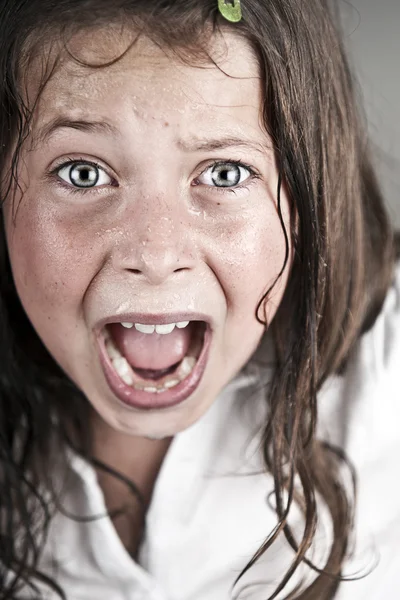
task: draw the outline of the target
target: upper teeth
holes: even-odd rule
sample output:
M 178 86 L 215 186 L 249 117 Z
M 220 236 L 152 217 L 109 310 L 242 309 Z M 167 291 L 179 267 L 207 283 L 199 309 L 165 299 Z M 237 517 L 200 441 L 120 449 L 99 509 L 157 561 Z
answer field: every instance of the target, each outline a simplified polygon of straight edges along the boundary
M 137 323 L 123 322 L 122 321 L 121 325 L 126 328 L 131 328 L 134 326 L 137 331 L 147 334 L 151 334 L 155 332 L 162 335 L 171 333 L 174 329 L 176 327 L 181 329 L 187 327 L 190 321 L 184 321 L 182 322 L 166 324 L 149 325 Z

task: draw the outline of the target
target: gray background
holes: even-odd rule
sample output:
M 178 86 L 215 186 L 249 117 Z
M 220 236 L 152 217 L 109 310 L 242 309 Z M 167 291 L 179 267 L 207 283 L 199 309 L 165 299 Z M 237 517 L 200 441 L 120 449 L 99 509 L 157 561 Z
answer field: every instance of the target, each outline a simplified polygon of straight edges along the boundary
M 360 96 L 363 101 L 368 119 L 369 132 L 374 145 L 376 164 L 387 200 L 390 214 L 395 225 L 400 229 L 400 0 L 341 0 L 344 31 L 348 49 L 360 83 Z

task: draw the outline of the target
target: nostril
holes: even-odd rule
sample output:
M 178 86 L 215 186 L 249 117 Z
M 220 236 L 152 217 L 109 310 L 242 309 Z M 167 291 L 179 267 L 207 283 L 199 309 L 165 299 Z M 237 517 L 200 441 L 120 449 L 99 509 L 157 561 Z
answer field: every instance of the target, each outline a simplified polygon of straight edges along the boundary
M 139 269 L 135 269 L 131 268 L 129 271 L 134 274 L 139 275 L 143 273 L 144 272 Z M 176 273 L 188 270 L 188 267 L 181 267 L 176 269 L 172 272 Z

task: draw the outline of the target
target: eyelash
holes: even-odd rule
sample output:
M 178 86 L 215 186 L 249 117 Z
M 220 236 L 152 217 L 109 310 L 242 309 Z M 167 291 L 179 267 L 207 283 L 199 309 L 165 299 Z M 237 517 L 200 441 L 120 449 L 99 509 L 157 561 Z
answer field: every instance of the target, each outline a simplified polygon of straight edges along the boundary
M 73 159 L 71 158 L 66 161 L 59 164 L 50 171 L 49 175 L 58 185 L 71 194 L 84 194 L 89 193 L 98 192 L 103 188 L 95 186 L 86 188 L 75 187 L 68 184 L 58 176 L 58 172 L 63 168 L 82 163 L 92 166 L 105 172 L 112 179 L 105 169 L 97 162 L 81 158 Z M 235 159 L 227 159 L 225 160 L 218 160 L 204 168 L 201 172 L 195 179 L 197 179 L 209 169 L 222 165 L 231 165 L 244 168 L 249 172 L 249 176 L 243 184 L 239 184 L 233 187 L 225 186 L 208 186 L 214 191 L 218 193 L 233 193 L 238 190 L 248 189 L 254 180 L 260 179 L 260 175 L 256 172 L 254 168 L 242 161 Z
M 55 166 L 48 174 L 49 178 L 59 186 L 65 191 L 72 194 L 79 194 L 91 192 L 99 192 L 102 188 L 97 186 L 85 188 L 74 187 L 68 184 L 58 176 L 58 172 L 62 169 L 73 165 L 77 165 L 83 163 L 94 167 L 107 173 L 111 180 L 113 179 L 101 165 L 95 161 L 89 160 L 82 157 L 76 159 L 71 158 Z
M 219 160 L 214 162 L 210 164 L 204 169 L 201 172 L 196 178 L 197 179 L 204 173 L 209 169 L 222 165 L 231 165 L 244 168 L 249 172 L 249 176 L 244 182 L 233 187 L 215 186 L 210 186 L 210 188 L 213 192 L 216 191 L 216 193 L 234 193 L 238 190 L 245 190 L 249 188 L 252 183 L 256 180 L 261 178 L 260 174 L 252 167 L 244 162 L 240 160 L 236 159 L 227 159 L 225 160 Z

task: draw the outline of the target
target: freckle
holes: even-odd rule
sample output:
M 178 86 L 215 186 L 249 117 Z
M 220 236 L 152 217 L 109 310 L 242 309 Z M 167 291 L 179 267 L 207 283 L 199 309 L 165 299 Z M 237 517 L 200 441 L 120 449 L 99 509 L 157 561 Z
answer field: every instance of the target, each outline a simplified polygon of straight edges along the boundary
M 169 125 L 169 122 L 165 122 L 164 125 L 166 127 L 170 126 Z

